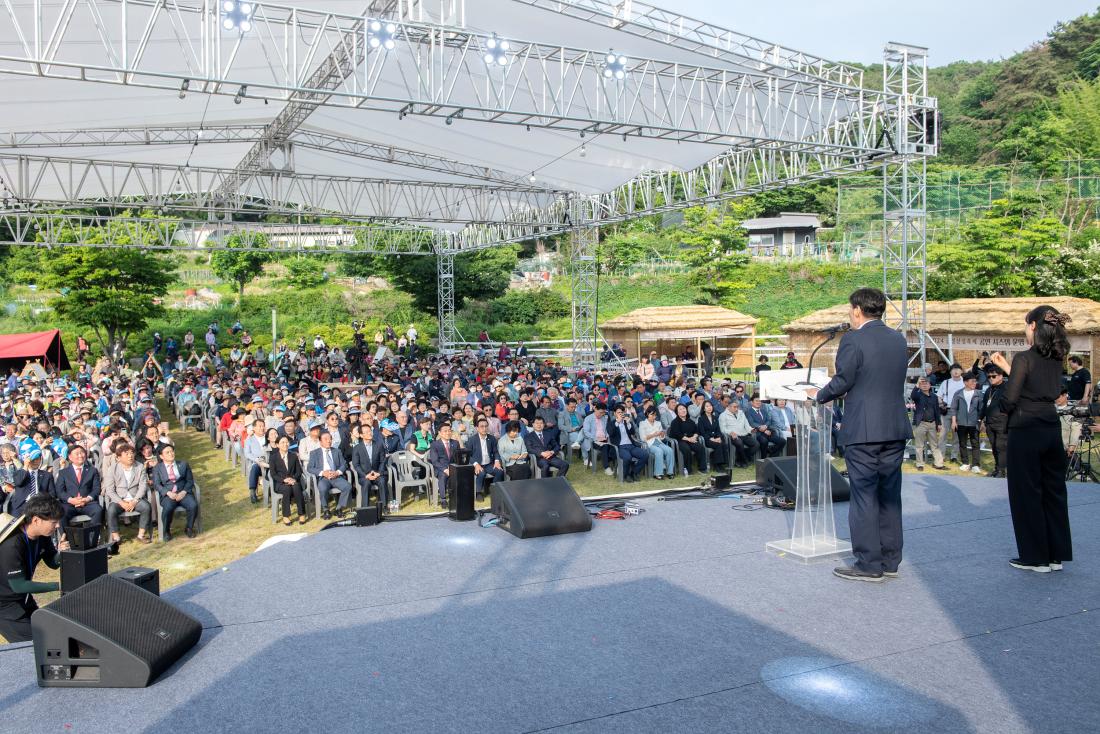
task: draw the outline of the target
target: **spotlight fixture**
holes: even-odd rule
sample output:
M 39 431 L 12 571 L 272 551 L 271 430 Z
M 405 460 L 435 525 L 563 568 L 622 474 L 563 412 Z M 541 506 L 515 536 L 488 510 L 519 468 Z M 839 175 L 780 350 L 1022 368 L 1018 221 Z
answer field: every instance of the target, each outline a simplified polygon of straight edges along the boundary
M 489 66 L 507 66 L 511 59 L 509 55 L 510 44 L 507 40 L 499 39 L 495 33 L 488 38 L 485 44 L 487 50 L 483 57 L 485 63 Z
M 243 34 L 249 32 L 252 28 L 252 19 L 254 8 L 252 3 L 241 0 L 224 0 L 221 4 L 222 18 L 222 25 L 225 30 L 230 31 L 236 30 Z
M 582 144 L 579 151 L 579 154 L 581 158 L 585 158 L 587 154 L 587 149 L 585 144 Z
M 625 79 L 627 72 L 626 64 L 627 60 L 625 56 L 616 54 L 612 49 L 605 57 L 602 67 L 602 74 L 605 78 L 612 79 L 621 80 Z
M 529 179 L 528 179 L 530 183 L 534 183 L 538 180 L 534 172 L 532 172 L 529 177 Z
M 368 22 L 368 29 L 369 33 L 368 40 L 370 47 L 375 49 L 382 48 L 386 50 L 390 50 L 394 49 L 396 44 L 395 39 L 397 28 L 395 24 L 391 22 L 385 22 L 377 19 L 373 19 Z
M 182 82 L 178 95 L 180 99 L 184 99 L 189 88 L 190 80 L 185 78 Z
M 247 92 L 247 85 L 242 85 L 238 90 L 233 99 L 234 104 L 240 105 Z

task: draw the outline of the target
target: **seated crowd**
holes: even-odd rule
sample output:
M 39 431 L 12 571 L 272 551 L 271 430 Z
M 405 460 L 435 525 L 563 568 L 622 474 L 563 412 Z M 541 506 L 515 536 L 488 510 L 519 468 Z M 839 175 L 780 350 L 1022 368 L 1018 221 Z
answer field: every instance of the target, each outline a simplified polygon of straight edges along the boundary
M 107 525 L 106 544 L 117 554 L 121 523 L 138 522 L 137 542 L 150 543 L 153 524 L 158 522 L 166 540 L 171 540 L 171 523 L 177 507 L 186 514 L 185 535 L 194 537 L 198 505 L 193 477 L 187 463 L 176 459 L 168 426 L 153 403 L 155 385 L 132 377 L 105 374 L 96 385 L 90 379 L 76 380 L 55 376 L 44 380 L 19 376 L 13 371 L 6 380 L 0 414 L 3 431 L 0 442 L 0 499 L 6 512 L 19 516 L 29 498 L 42 494 L 58 498 L 64 510 L 61 526 L 66 528 L 78 520 L 96 526 Z

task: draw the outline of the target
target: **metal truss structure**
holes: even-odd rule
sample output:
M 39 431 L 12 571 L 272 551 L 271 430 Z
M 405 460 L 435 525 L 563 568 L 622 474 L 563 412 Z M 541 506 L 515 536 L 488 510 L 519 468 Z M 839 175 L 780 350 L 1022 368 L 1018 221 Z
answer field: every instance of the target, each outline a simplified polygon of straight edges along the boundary
M 886 321 L 894 323 L 906 336 L 915 338 L 916 351 L 914 357 L 919 366 L 926 358 L 925 350 L 928 343 L 926 305 L 927 275 L 927 156 L 935 154 L 937 146 L 937 119 L 936 100 L 928 96 L 927 73 L 927 49 L 892 42 L 886 46 L 884 56 L 884 89 L 894 94 L 892 135 L 900 155 L 884 162 L 882 170 L 883 198 L 883 290 L 887 297 Z
M 215 0 L 30 0 L 0 4 L 0 79 L 13 75 L 196 95 L 270 101 L 281 106 L 269 123 L 202 123 L 0 133 L 0 244 L 198 249 L 241 247 L 262 249 L 436 256 L 439 275 L 440 347 L 447 352 L 455 342 L 454 257 L 467 251 L 568 234 L 573 298 L 574 365 L 596 364 L 596 246 L 599 226 L 882 167 L 885 217 L 884 285 L 902 329 L 925 332 L 912 318 L 914 300 L 925 298 L 924 161 L 935 153 L 935 100 L 927 96 L 926 51 L 897 43 L 886 46 L 883 89 L 864 89 L 861 70 L 631 0 L 510 0 L 516 4 L 639 40 L 655 57 L 636 56 L 622 80 L 602 74 L 606 51 L 511 39 L 510 64 L 487 68 L 482 58 L 497 36 L 465 27 L 464 0 L 451 0 L 446 23 L 425 21 L 423 1 L 372 0 L 362 16 L 263 3 L 255 5 L 252 33 L 223 33 Z M 684 170 L 638 170 L 633 178 L 599 194 L 536 182 L 531 168 L 498 166 L 346 134 L 310 126 L 316 111 L 367 110 L 464 126 L 476 123 L 565 133 L 596 143 L 680 144 L 714 152 L 706 163 Z M 226 167 L 132 161 L 127 154 L 142 148 L 249 145 L 244 155 Z M 395 173 L 391 176 L 327 175 L 299 170 L 298 158 L 306 152 Z M 394 22 L 393 48 L 371 45 L 370 17 Z

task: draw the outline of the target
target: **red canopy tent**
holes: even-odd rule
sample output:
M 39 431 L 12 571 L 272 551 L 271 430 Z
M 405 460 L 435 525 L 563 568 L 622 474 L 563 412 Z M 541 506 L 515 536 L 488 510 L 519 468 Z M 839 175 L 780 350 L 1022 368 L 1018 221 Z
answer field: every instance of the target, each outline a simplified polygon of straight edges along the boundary
M 59 328 L 48 331 L 31 333 L 0 335 L 0 369 L 5 373 L 12 368 L 21 371 L 29 361 L 40 360 L 44 367 L 67 370 L 71 368 L 63 346 Z

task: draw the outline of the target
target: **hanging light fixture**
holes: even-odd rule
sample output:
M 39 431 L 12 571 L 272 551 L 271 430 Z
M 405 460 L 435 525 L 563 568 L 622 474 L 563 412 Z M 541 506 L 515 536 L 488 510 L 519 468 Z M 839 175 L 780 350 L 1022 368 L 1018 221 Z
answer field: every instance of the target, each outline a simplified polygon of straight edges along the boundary
M 485 45 L 487 50 L 483 57 L 485 63 L 489 66 L 507 66 L 511 61 L 509 41 L 501 39 L 494 33 L 486 41 Z
M 387 50 L 393 50 L 397 44 L 395 40 L 397 28 L 394 23 L 375 19 L 368 21 L 368 43 L 370 47 L 376 49 L 381 48 Z
M 254 8 L 253 3 L 240 0 L 225 0 L 221 3 L 222 19 L 222 27 L 228 31 L 236 30 L 243 34 L 251 31 Z
M 617 54 L 611 49 L 606 56 L 602 65 L 602 74 L 606 79 L 624 80 L 628 71 L 626 66 L 627 60 L 625 56 Z

